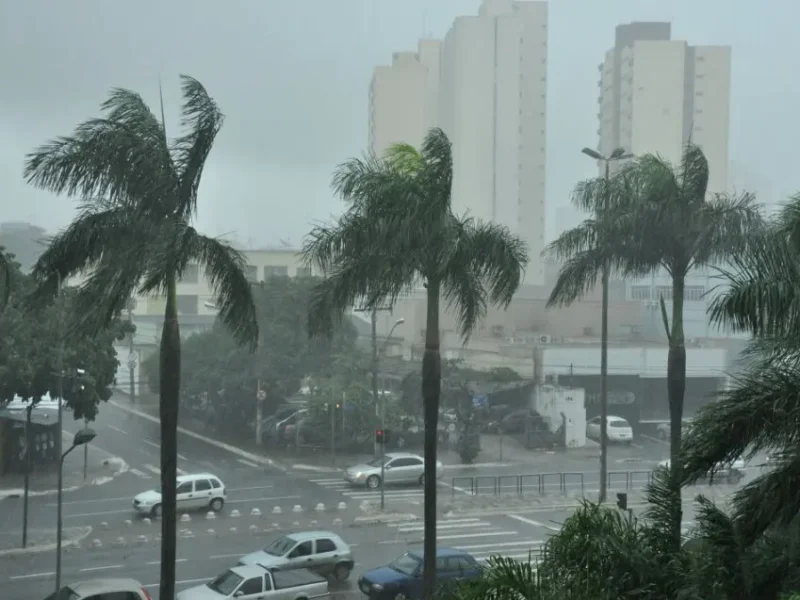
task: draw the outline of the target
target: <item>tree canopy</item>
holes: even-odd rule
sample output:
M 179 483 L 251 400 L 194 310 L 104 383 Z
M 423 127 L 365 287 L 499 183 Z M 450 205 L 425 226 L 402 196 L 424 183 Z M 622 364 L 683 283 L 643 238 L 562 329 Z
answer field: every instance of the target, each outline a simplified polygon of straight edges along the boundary
M 94 419 L 100 402 L 108 400 L 119 363 L 114 347 L 114 341 L 123 339 L 131 327 L 128 322 L 115 318 L 108 327 L 100 330 L 96 335 L 80 328 L 76 300 L 77 290 L 65 286 L 60 296 L 48 304 L 30 309 L 26 298 L 33 288 L 33 280 L 21 271 L 19 264 L 6 255 L 12 285 L 8 305 L 0 314 L 0 375 L 0 406 L 18 397 L 36 404 L 45 395 L 55 398 L 59 396 L 58 359 L 60 340 L 64 341 L 63 365 L 64 379 L 63 386 L 64 398 L 76 419 Z
M 267 393 L 266 406 L 267 410 L 297 393 L 306 377 L 329 377 L 335 370 L 336 356 L 352 353 L 356 345 L 357 333 L 353 323 L 345 321 L 330 338 L 309 338 L 308 333 L 308 305 L 312 291 L 318 280 L 314 278 L 273 277 L 265 282 L 253 286 L 253 295 L 262 343 L 255 354 L 237 344 L 225 327 L 218 323 L 209 331 L 193 335 L 186 339 L 182 348 L 182 392 L 184 396 L 197 396 L 205 394 L 216 401 L 239 403 L 248 409 L 243 414 L 252 418 L 255 405 L 253 400 L 260 379 L 261 389 Z M 158 385 L 158 354 L 154 353 L 143 361 L 142 368 L 152 387 Z

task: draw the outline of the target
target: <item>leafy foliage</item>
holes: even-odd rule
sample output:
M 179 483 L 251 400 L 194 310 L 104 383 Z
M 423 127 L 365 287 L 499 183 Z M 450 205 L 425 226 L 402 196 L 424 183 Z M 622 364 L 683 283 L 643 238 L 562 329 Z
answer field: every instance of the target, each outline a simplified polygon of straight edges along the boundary
M 23 273 L 9 255 L 5 255 L 13 291 L 6 309 L 0 315 L 0 366 L 0 405 L 11 401 L 17 396 L 34 404 L 47 394 L 54 398 L 59 397 L 58 358 L 60 340 L 64 341 L 63 365 L 65 374 L 63 386 L 64 398 L 76 419 L 94 419 L 99 403 L 109 399 L 118 364 L 113 342 L 123 339 L 131 327 L 129 323 L 116 318 L 96 335 L 91 335 L 79 327 L 76 311 L 76 289 L 66 287 L 57 299 L 31 313 L 26 304 L 26 296 L 34 286 L 31 278 Z M 79 368 L 86 373 L 79 374 Z
M 208 332 L 193 335 L 186 339 L 182 348 L 182 394 L 191 397 L 206 394 L 216 403 L 241 405 L 242 410 L 235 412 L 249 421 L 255 417 L 255 394 L 259 384 L 266 393 L 265 410 L 269 413 L 280 403 L 297 393 L 306 377 L 328 377 L 341 368 L 341 357 L 355 352 L 357 332 L 352 322 L 344 322 L 330 338 L 310 338 L 307 334 L 308 305 L 311 293 L 318 280 L 314 278 L 273 277 L 266 282 L 254 286 L 253 293 L 261 338 L 261 344 L 257 353 L 252 353 L 238 345 L 225 327 L 218 323 Z M 158 386 L 158 354 L 153 354 L 143 362 L 143 369 L 151 385 Z

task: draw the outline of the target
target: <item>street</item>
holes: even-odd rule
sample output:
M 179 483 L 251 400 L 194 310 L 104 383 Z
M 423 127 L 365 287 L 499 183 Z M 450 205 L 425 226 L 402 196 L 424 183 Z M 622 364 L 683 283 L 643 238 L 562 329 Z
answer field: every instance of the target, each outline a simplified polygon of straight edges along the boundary
M 418 487 L 387 487 L 385 495 L 387 510 L 417 516 L 416 520 L 357 527 L 358 522 L 380 498 L 380 491 L 349 487 L 338 473 L 289 468 L 196 434 L 179 433 L 179 473 L 212 472 L 227 485 L 227 501 L 221 513 L 179 510 L 177 579 L 179 589 L 203 582 L 235 563 L 237 557 L 265 545 L 268 540 L 286 531 L 315 529 L 336 531 L 354 546 L 357 565 L 350 582 L 333 586 L 338 591 L 358 595 L 353 582 L 359 573 L 384 564 L 407 549 L 422 543 L 422 489 Z M 127 468 L 101 485 L 90 485 L 65 492 L 63 504 L 64 536 L 62 582 L 101 576 L 129 576 L 147 585 L 156 599 L 159 574 L 160 522 L 135 513 L 131 504 L 135 494 L 159 486 L 159 425 L 155 420 L 111 403 L 104 405 L 93 427 L 98 432 L 90 451 L 122 461 Z M 529 463 L 447 465 L 439 487 L 439 501 L 445 504 L 455 498 L 573 496 L 581 491 L 593 497 L 599 484 L 594 449 L 581 453 L 536 454 Z M 572 508 L 538 508 L 522 500 L 516 508 L 439 519 L 437 542 L 461 548 L 484 560 L 495 553 L 523 560 L 536 553 L 571 512 Z M 0 569 L 4 600 L 39 600 L 51 592 L 55 577 L 54 534 L 56 523 L 56 495 L 31 496 L 29 512 L 31 540 L 52 546 L 44 552 L 10 552 L 8 543 L 0 551 Z M 647 481 L 647 472 L 666 455 L 667 445 L 644 440 L 645 447 L 611 449 L 610 490 L 640 489 Z M 22 498 L 9 496 L 0 502 L 3 538 L 18 548 L 22 527 Z M 65 469 L 82 468 L 82 457 L 77 452 L 67 458 Z M 82 424 L 68 421 L 64 428 L 73 434 Z M 691 507 L 686 512 L 685 529 L 691 526 Z

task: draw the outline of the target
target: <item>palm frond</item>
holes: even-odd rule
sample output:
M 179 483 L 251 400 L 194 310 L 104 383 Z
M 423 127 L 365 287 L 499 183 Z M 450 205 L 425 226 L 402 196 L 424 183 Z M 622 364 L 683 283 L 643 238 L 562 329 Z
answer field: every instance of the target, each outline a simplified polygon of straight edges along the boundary
M 728 284 L 713 300 L 709 309 L 710 320 L 715 324 L 728 327 L 735 331 L 749 331 L 755 335 L 782 338 L 797 337 L 800 332 L 800 256 L 791 245 L 786 236 L 772 230 L 761 235 L 757 241 L 749 245 L 748 251 L 730 256 L 730 267 L 719 269 L 721 276 Z
M 679 486 L 672 485 L 671 480 L 673 473 L 670 469 L 661 467 L 655 470 L 652 481 L 645 487 L 645 496 L 647 507 L 642 516 L 647 520 L 647 527 L 644 532 L 649 546 L 666 557 L 674 554 L 675 548 L 673 542 L 674 531 L 680 531 L 682 522 L 682 506 Z
M 598 242 L 598 230 L 600 226 L 597 220 L 591 218 L 585 220 L 574 228 L 563 231 L 556 240 L 552 241 L 545 249 L 544 254 L 548 257 L 557 261 L 562 261 L 570 258 L 579 253 L 593 250 L 596 246 Z
M 761 475 L 736 491 L 731 501 L 734 518 L 739 524 L 741 534 L 746 542 L 752 542 L 773 527 L 787 527 L 800 513 L 800 453 L 796 444 L 789 450 L 776 454 L 769 471 Z
M 697 145 L 690 142 L 684 146 L 681 157 L 680 168 L 681 199 L 688 204 L 702 205 L 705 201 L 709 178 L 709 167 L 708 162 L 701 148 Z
M 699 204 L 695 210 L 692 224 L 695 231 L 689 253 L 691 257 L 691 266 L 717 264 L 732 257 L 748 251 L 750 246 L 760 242 L 762 230 L 765 224 L 760 207 L 755 204 L 755 195 L 748 193 L 732 196 L 716 195 L 713 200 Z
M 11 269 L 10 262 L 2 248 L 0 248 L 0 312 L 4 309 L 9 300 L 11 291 Z
M 798 435 L 797 424 L 800 420 L 800 406 L 796 401 L 797 390 L 800 385 L 800 373 L 796 359 L 794 364 L 769 364 L 761 362 L 748 369 L 744 374 L 734 377 L 733 388 L 720 393 L 718 401 L 702 407 L 682 443 L 682 462 L 684 481 L 691 482 L 742 456 L 751 457 L 760 451 L 768 451 L 797 444 Z
M 422 142 L 420 150 L 424 165 L 417 175 L 421 181 L 421 185 L 425 191 L 423 201 L 419 207 L 421 213 L 417 215 L 421 224 L 428 223 L 436 223 L 443 220 L 450 213 L 451 205 L 451 195 L 453 172 L 453 163 L 451 142 L 441 128 L 432 128 L 427 133 Z
M 201 235 L 191 227 L 187 227 L 184 234 L 186 252 L 185 258 L 196 262 L 202 267 L 214 296 L 219 318 L 239 344 L 255 349 L 259 338 L 259 329 L 256 317 L 256 311 L 250 284 L 245 273 L 246 260 L 242 254 L 228 243 L 222 240 Z
M 126 203 L 152 201 L 171 192 L 174 184 L 169 153 L 164 143 L 160 124 L 137 93 L 115 88 L 101 108 L 108 113 L 106 119 L 91 119 L 79 125 L 71 136 L 62 137 L 39 147 L 26 156 L 24 175 L 27 182 L 36 187 L 57 193 L 85 198 L 102 197 L 118 203 Z
M 556 282 L 547 301 L 547 307 L 560 306 L 568 306 L 583 296 L 596 286 L 606 264 L 605 257 L 598 252 L 589 250 L 576 253 L 562 265 Z
M 210 97 L 205 88 L 198 80 L 186 75 L 181 75 L 181 85 L 184 101 L 182 111 L 182 127 L 188 131 L 174 142 L 172 152 L 179 180 L 177 196 L 181 205 L 176 208 L 178 216 L 185 219 L 196 213 L 197 193 L 206 161 L 224 121 L 224 116 L 214 100 Z
M 424 160 L 422 155 L 416 148 L 409 144 L 405 143 L 399 143 L 393 145 L 388 148 L 384 156 L 386 162 L 390 165 L 392 169 L 402 173 L 406 173 L 415 176 L 424 166 Z
M 32 270 L 32 275 L 37 284 L 34 294 L 30 299 L 31 307 L 40 306 L 42 302 L 48 302 L 57 292 L 58 280 L 64 282 L 71 276 L 90 273 L 97 266 L 104 254 L 114 247 L 128 248 L 137 247 L 136 241 L 139 231 L 135 229 L 135 221 L 130 212 L 121 207 L 100 200 L 87 203 L 81 206 L 77 215 L 67 228 L 52 238 L 49 245 L 39 257 Z

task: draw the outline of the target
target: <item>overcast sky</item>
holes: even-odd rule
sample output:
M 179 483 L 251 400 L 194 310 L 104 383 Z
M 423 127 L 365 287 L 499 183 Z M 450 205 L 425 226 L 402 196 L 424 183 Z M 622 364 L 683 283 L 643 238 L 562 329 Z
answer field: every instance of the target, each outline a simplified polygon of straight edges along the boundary
M 164 85 L 168 128 L 176 132 L 179 99 L 178 74 L 185 73 L 202 80 L 228 117 L 208 164 L 200 193 L 199 226 L 209 234 L 234 234 L 243 242 L 257 246 L 276 245 L 283 239 L 298 246 L 312 221 L 327 218 L 341 208 L 329 191 L 330 174 L 337 164 L 366 147 L 368 88 L 373 67 L 390 62 L 393 51 L 413 50 L 422 34 L 442 38 L 456 16 L 476 14 L 481 0 L 140 0 L 131 3 L 114 0 L 0 0 L 0 221 L 27 220 L 52 230 L 66 225 L 73 213 L 74 203 L 28 187 L 21 178 L 24 154 L 49 138 L 69 133 L 79 121 L 98 115 L 98 106 L 112 86 L 133 88 L 157 107 L 159 75 Z M 729 44 L 733 46 L 730 155 L 737 182 L 744 181 L 773 203 L 800 189 L 797 149 L 800 84 L 796 63 L 800 52 L 800 39 L 795 32 L 800 10 L 792 0 L 770 0 L 761 4 L 743 0 L 554 0 L 550 2 L 548 97 L 547 192 L 549 237 L 556 231 L 558 208 L 565 206 L 575 181 L 595 174 L 594 164 L 579 154 L 580 147 L 597 144 L 597 65 L 613 42 L 615 25 L 636 20 L 667 20 L 673 22 L 673 39 L 685 39 L 694 44 Z

